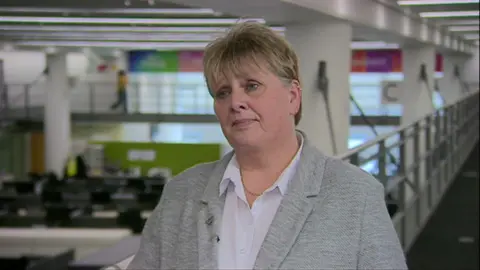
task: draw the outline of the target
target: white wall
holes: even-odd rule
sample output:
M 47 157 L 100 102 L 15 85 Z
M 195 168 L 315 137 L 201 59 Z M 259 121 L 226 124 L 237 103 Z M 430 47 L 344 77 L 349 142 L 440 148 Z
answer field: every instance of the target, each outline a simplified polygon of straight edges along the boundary
M 45 68 L 46 62 L 46 57 L 45 53 L 34 51 L 0 51 L 0 59 L 2 59 L 4 63 L 5 77 L 6 84 L 28 84 L 34 81 L 42 72 Z M 76 53 L 72 52 L 67 54 L 67 74 L 71 77 L 76 77 L 85 74 L 88 64 L 88 58 L 82 53 Z

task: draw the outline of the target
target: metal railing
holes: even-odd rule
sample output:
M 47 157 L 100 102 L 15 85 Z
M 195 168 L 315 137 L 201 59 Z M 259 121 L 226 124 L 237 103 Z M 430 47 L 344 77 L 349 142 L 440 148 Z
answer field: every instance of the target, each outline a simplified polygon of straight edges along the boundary
M 477 90 L 454 104 L 439 109 L 430 115 L 411 124 L 401 127 L 390 133 L 378 137 L 373 140 L 351 150 L 338 157 L 360 167 L 372 162 L 376 162 L 378 169 L 374 176 L 384 185 L 387 203 L 395 206 L 396 210 L 392 218 L 404 250 L 408 251 L 443 195 L 479 139 L 479 94 Z M 399 165 L 393 170 L 389 170 L 389 153 L 393 153 L 398 157 Z
M 71 110 L 73 113 L 104 114 L 108 113 L 119 114 L 190 114 L 213 115 L 213 100 L 208 91 L 206 85 L 196 82 L 168 82 L 154 81 L 150 82 L 132 81 L 127 87 L 127 112 L 123 110 L 121 105 L 113 111 L 110 106 L 115 103 L 117 98 L 116 84 L 113 79 L 109 81 L 97 81 L 79 80 L 75 85 L 74 89 L 69 89 L 70 93 Z M 9 97 L 16 97 L 15 100 L 10 99 L 10 108 L 27 118 L 35 114 L 34 109 L 43 107 L 46 102 L 46 82 L 37 83 L 34 87 L 25 85 L 8 85 Z M 396 116 L 401 114 L 401 105 L 382 105 L 379 100 L 377 104 L 362 104 L 362 108 L 367 115 L 385 115 Z M 357 108 L 351 103 L 351 110 L 353 117 L 358 115 Z
M 29 104 L 29 94 L 34 87 L 40 83 L 45 74 L 46 70 L 41 73 L 37 75 L 33 81 L 28 84 L 20 85 L 5 85 L 3 91 L 5 91 L 6 100 L 4 105 L 0 110 L 0 115 L 6 115 L 11 107 L 16 107 L 22 100 L 25 104 Z M 20 86 L 21 89 L 24 89 L 21 91 L 13 91 L 9 88 L 13 86 L 14 88 Z M 28 111 L 28 106 L 24 106 L 24 110 Z

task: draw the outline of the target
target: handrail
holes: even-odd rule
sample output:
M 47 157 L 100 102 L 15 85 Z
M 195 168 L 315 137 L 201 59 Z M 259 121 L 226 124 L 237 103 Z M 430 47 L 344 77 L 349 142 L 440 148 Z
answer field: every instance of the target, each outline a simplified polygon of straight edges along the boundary
M 17 102 L 15 101 L 21 100 L 19 99 L 25 95 L 25 91 L 24 91 L 18 94 L 14 97 L 13 96 L 11 104 L 15 104 Z
M 15 104 L 21 97 L 24 97 L 25 93 L 29 91 L 35 84 L 39 82 L 42 77 L 44 76 L 48 69 L 48 65 L 32 82 L 28 84 L 24 84 L 26 89 L 26 91 L 22 91 L 24 92 L 18 94 L 14 97 L 12 98 L 12 102 L 10 102 L 11 105 Z M 0 112 L 1 112 L 8 109 L 8 105 L 7 108 L 0 108 Z M 8 85 L 5 86 L 7 87 L 6 91 L 8 91 Z M 25 106 L 28 106 L 28 104 L 25 104 Z M 17 85 L 21 85 L 23 84 L 19 84 Z M 17 84 L 12 84 L 15 85 Z
M 408 252 L 431 215 L 435 210 L 449 186 L 457 176 L 479 139 L 478 99 L 479 91 L 477 90 L 465 94 L 453 104 L 447 104 L 412 123 L 403 125 L 388 133 L 378 137 L 346 152 L 338 157 L 343 160 L 368 171 L 365 167 L 375 163 L 377 172 L 369 171 L 384 187 L 385 199 L 390 216 L 397 232 L 404 251 Z M 390 150 L 397 151 L 399 165 L 394 171 L 390 171 L 388 156 Z
M 433 112 L 423 116 L 418 119 L 412 123 L 402 125 L 392 131 L 385 134 L 377 137 L 358 146 L 348 150 L 348 151 L 340 155 L 337 155 L 337 158 L 341 159 L 345 159 L 355 154 L 371 147 L 395 135 L 404 130 L 411 128 L 425 119 L 425 118 L 435 116 L 436 113 L 455 106 L 455 104 L 467 99 L 474 95 L 478 94 L 480 90 L 476 89 L 478 90 L 470 92 L 464 96 L 459 99 L 454 103 L 442 106 Z

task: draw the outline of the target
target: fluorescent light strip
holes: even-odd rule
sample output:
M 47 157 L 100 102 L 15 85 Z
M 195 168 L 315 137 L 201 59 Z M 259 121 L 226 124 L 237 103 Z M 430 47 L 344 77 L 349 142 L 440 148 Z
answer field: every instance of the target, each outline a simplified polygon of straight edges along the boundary
M 363 41 L 359 42 L 352 42 L 351 45 L 351 49 L 398 49 L 400 48 L 399 44 L 389 43 L 384 42 L 380 41 Z
M 18 40 L 52 39 L 59 40 L 83 40 L 87 41 L 89 40 L 106 41 L 110 40 L 125 41 L 164 41 L 168 42 L 175 41 L 181 42 L 186 41 L 197 41 L 208 42 L 213 40 L 221 34 L 171 34 L 137 34 L 131 33 L 127 34 L 117 33 L 87 33 L 75 32 L 71 33 L 65 32 L 48 33 L 42 32 L 43 33 L 31 32 L 3 32 L 1 36 Z
M 412 1 L 407 0 L 405 1 L 397 1 L 398 4 L 402 6 L 403 5 L 413 6 L 414 5 L 440 5 L 459 4 L 472 4 L 479 3 L 479 0 L 410 0 Z
M 194 49 L 203 50 L 208 42 L 125 42 L 91 41 L 49 41 L 45 40 L 41 41 L 35 41 L 29 40 L 27 41 L 20 41 L 14 42 L 14 46 L 31 46 L 35 47 L 39 46 L 44 47 L 83 47 L 81 48 L 96 47 L 112 48 L 123 49 Z M 399 49 L 399 44 L 391 44 L 383 42 L 352 42 L 351 47 L 353 49 Z
M 181 15 L 214 15 L 219 14 L 211 9 L 178 8 L 170 9 L 163 9 L 147 8 L 143 9 L 135 8 L 117 8 L 109 9 L 101 8 L 95 9 L 73 8 L 53 8 L 31 7 L 0 7 L 0 12 L 23 13 L 73 13 L 108 14 L 148 14 Z
M 51 25 L 40 26 L 36 25 L 0 25 L 0 30 L 11 31 L 28 31 L 51 32 L 126 32 L 133 32 L 140 33 L 144 32 L 153 33 L 158 33 L 162 32 L 167 33 L 223 33 L 228 31 L 229 27 L 152 27 L 138 26 L 140 27 L 132 26 L 73 26 Z M 279 32 L 284 32 L 286 27 L 271 27 L 272 30 Z
M 211 19 L 184 19 L 170 18 L 166 19 L 156 18 L 100 18 L 78 17 L 33 17 L 11 16 L 0 16 L 0 22 L 45 23 L 55 23 L 88 24 L 122 24 L 135 25 L 139 24 L 158 25 L 190 25 L 194 24 L 217 25 L 225 25 L 234 24 L 245 21 L 255 21 L 261 23 L 265 23 L 265 19 L 229 19 L 225 18 Z
M 480 12 L 478 11 L 446 11 L 444 12 L 423 12 L 419 13 L 420 16 L 424 18 L 432 18 L 451 17 L 472 17 L 479 16 Z
M 477 26 L 452 26 L 448 28 L 449 31 L 456 32 L 464 32 L 479 31 L 480 29 L 480 28 L 477 24 Z
M 477 20 L 444 20 L 446 21 L 441 21 L 437 22 L 437 24 L 442 25 L 475 25 L 479 25 L 479 21 Z
M 4 31 L 1 36 L 19 40 L 48 39 L 79 40 L 101 40 L 106 41 L 110 40 L 127 41 L 180 41 L 178 42 L 187 41 L 199 41 L 206 42 L 211 41 L 220 36 L 220 33 L 187 34 L 181 33 L 173 34 L 175 33 L 154 33 L 150 34 L 140 33 L 99 33 L 77 32 L 53 32 L 49 33 L 45 32 L 20 32 Z M 283 36 L 283 33 L 277 33 L 282 36 Z
M 47 47 L 51 46 L 60 47 L 102 47 L 106 48 L 129 49 L 204 49 L 207 43 L 199 42 L 144 42 L 110 42 L 88 41 L 20 41 L 13 44 L 16 46 L 40 46 Z

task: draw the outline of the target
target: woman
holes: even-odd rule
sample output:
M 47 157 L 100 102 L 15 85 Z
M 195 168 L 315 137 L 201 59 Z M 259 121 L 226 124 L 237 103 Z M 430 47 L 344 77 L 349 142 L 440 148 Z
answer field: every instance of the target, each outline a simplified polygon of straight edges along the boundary
M 376 179 L 354 166 L 324 155 L 312 146 L 305 134 L 294 129 L 301 117 L 301 90 L 297 57 L 288 43 L 268 28 L 257 23 L 243 23 L 237 25 L 223 37 L 213 41 L 204 51 L 204 73 L 209 90 L 214 98 L 214 109 L 224 134 L 234 150 L 219 161 L 196 166 L 187 170 L 168 183 L 160 201 L 144 228 L 141 245 L 128 269 L 361 269 L 406 269 L 404 256 L 385 205 L 383 187 Z

